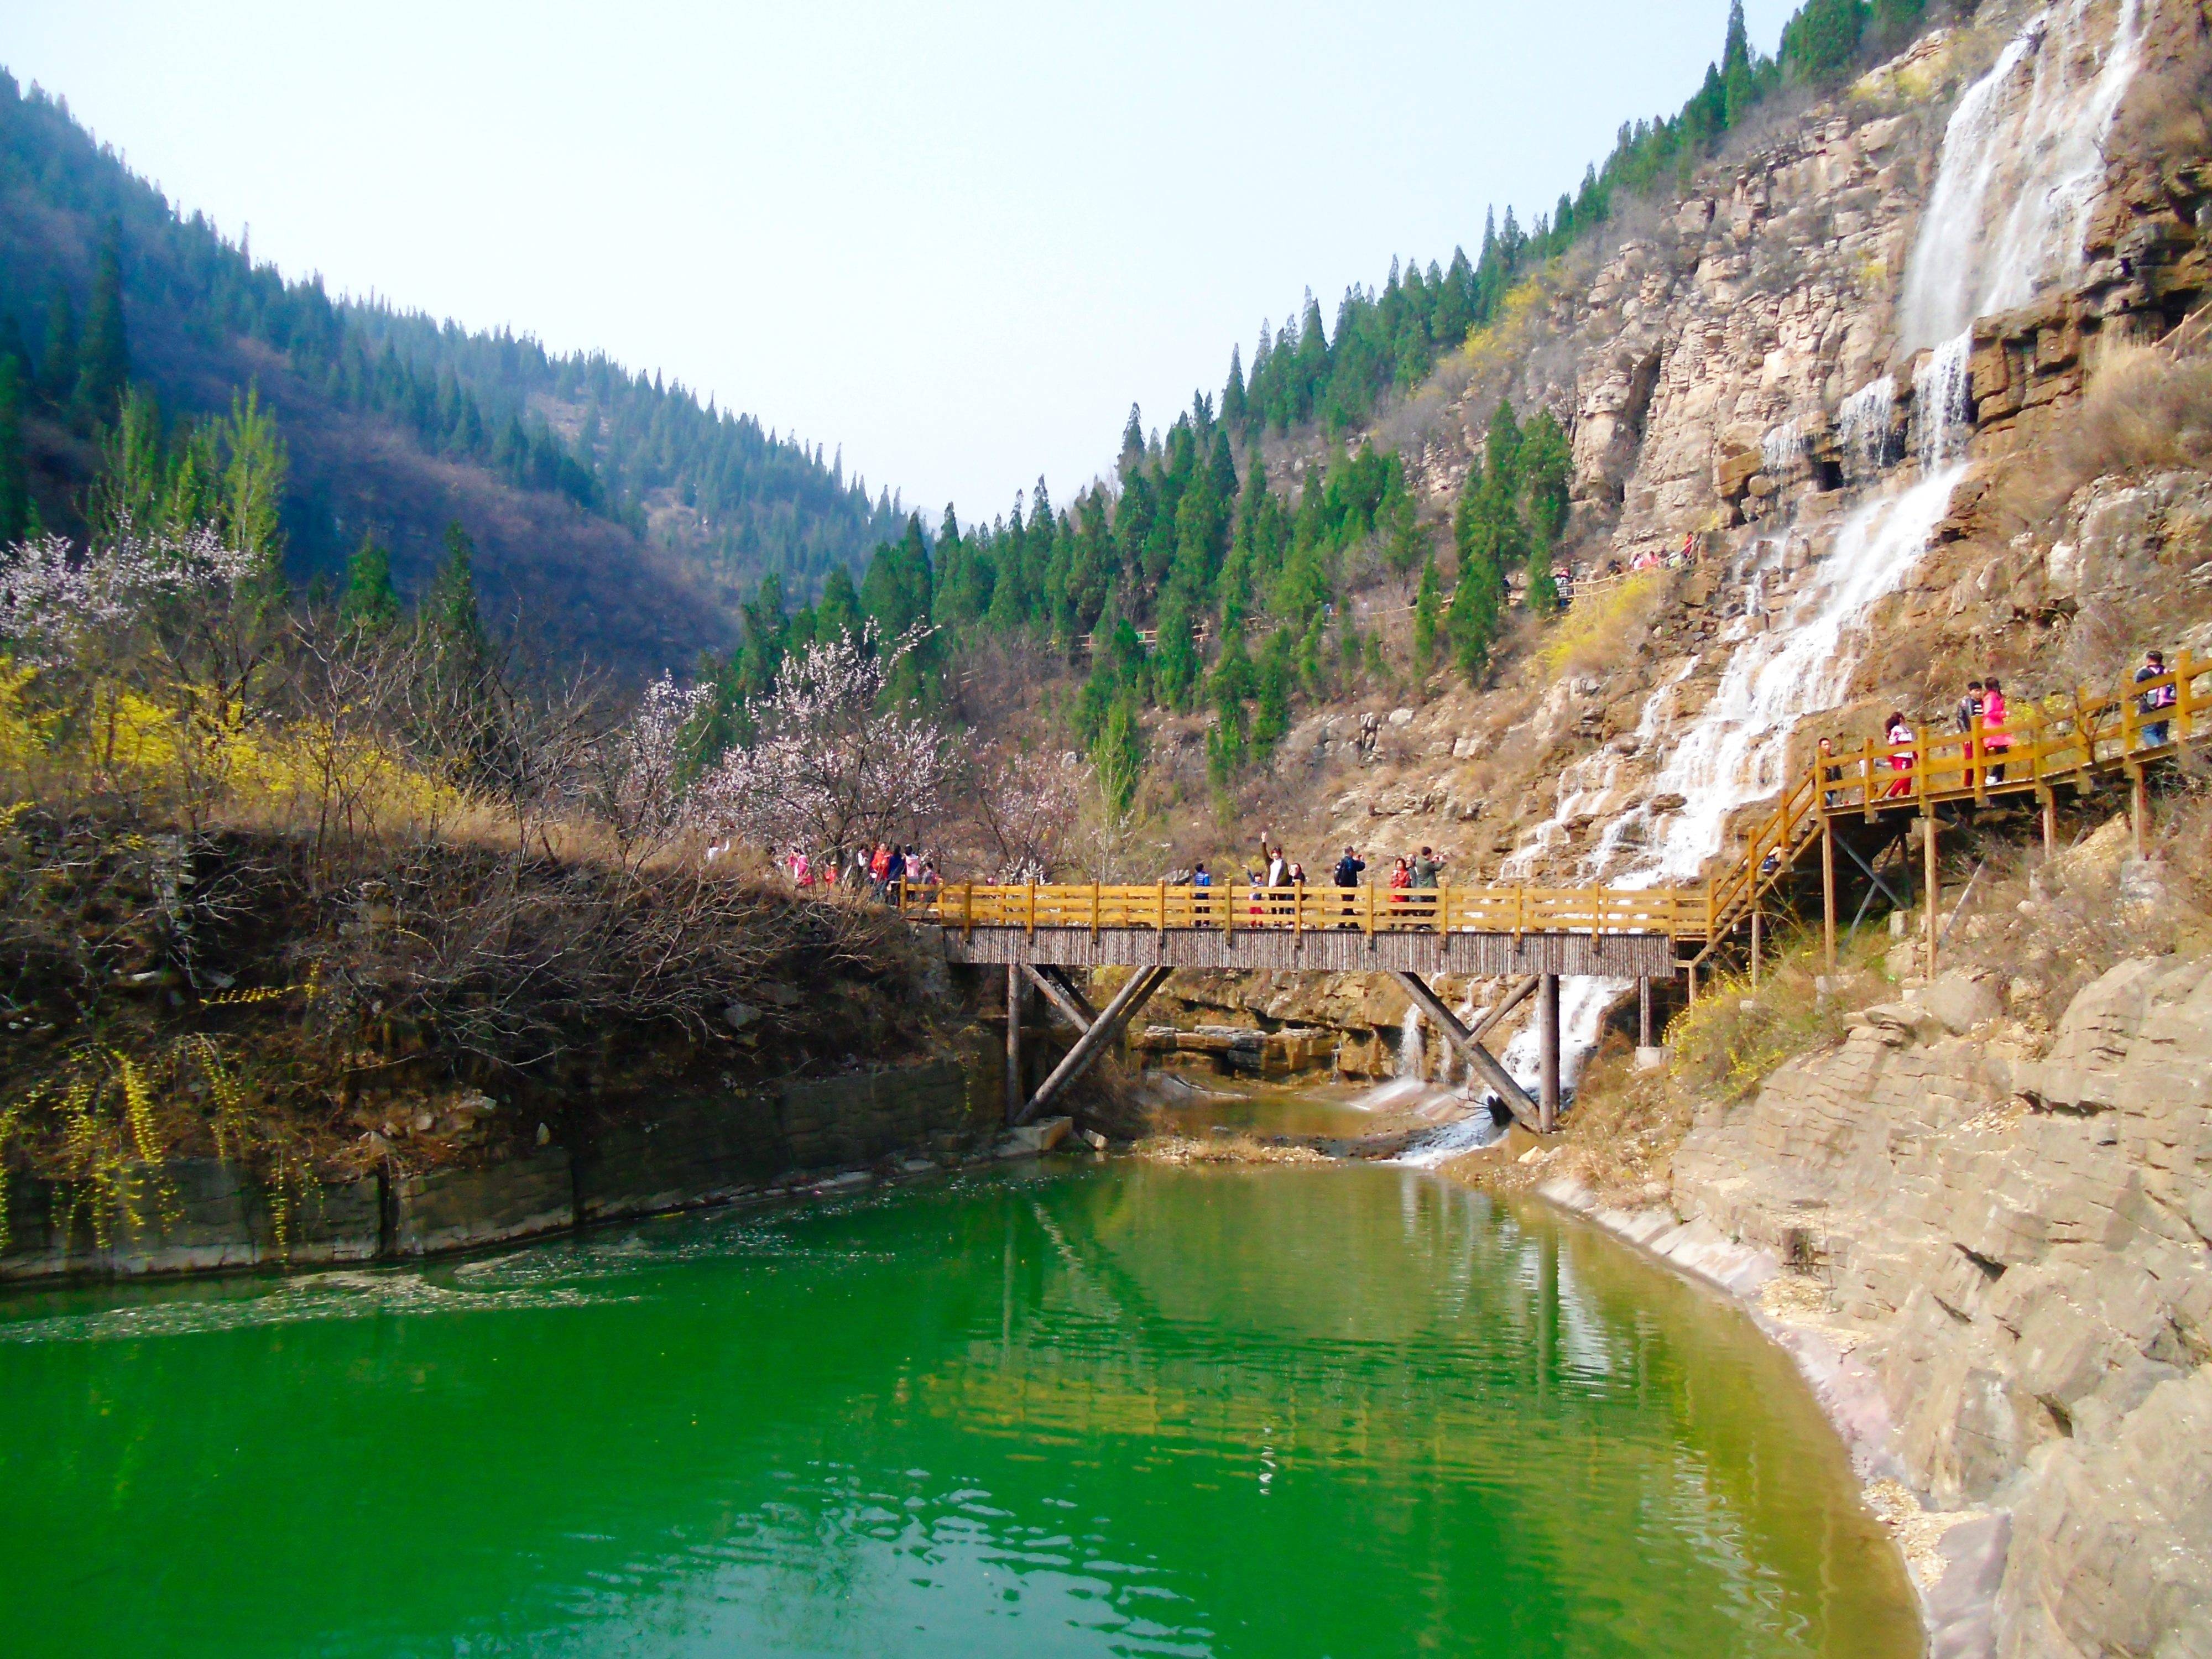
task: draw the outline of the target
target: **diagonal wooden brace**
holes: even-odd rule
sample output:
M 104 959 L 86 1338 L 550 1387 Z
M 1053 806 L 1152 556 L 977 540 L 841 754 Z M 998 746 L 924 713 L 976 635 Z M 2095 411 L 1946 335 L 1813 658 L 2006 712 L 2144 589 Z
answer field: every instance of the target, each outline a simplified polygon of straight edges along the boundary
M 1173 971 L 1162 966 L 1137 969 L 1036 1091 L 1013 1121 L 1018 1124 L 1027 1123 L 1060 1091 L 1087 1069 L 1104 1047 L 1119 1036 L 1127 1022 Z
M 1063 970 L 1054 968 L 1040 969 L 1024 963 L 1021 971 L 1042 992 L 1052 1007 L 1069 1022 L 1079 1035 L 1088 1031 L 1099 1017 L 1078 989 L 1066 977 Z
M 1505 1103 L 1513 1115 L 1529 1128 L 1535 1129 L 1540 1120 L 1538 1105 L 1488 1050 L 1459 1021 L 1416 973 L 1394 970 L 1392 976 L 1398 981 L 1417 1006 Z M 1516 992 L 1484 1024 L 1486 1033 L 1502 1017 L 1504 1010 L 1529 994 L 1535 984 L 1533 980 Z

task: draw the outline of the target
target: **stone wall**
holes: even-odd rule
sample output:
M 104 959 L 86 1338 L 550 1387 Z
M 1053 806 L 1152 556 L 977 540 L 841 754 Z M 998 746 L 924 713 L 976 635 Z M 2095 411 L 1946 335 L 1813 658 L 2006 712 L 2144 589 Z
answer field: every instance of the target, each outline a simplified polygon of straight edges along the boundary
M 304 1265 L 408 1257 L 565 1231 L 579 1224 L 723 1202 L 814 1172 L 865 1166 L 905 1153 L 949 1161 L 980 1141 L 1002 1121 L 1001 1083 L 995 1065 L 981 1054 L 903 1068 L 787 1083 L 772 1092 L 678 1100 L 629 1109 L 573 1147 L 554 1144 L 487 1167 L 376 1172 L 361 1180 L 271 1194 L 240 1166 L 216 1158 L 185 1158 L 134 1172 L 132 1193 L 101 1214 L 58 1183 L 14 1172 L 6 1187 L 8 1242 L 0 1254 L 0 1279 L 131 1276 L 240 1268 L 278 1261 Z
M 1673 1205 L 1686 1232 L 1764 1260 L 1796 1310 L 1877 1388 L 1886 1415 L 1869 1449 L 1910 1487 L 1940 1529 L 1972 1522 L 1986 1560 L 1938 1620 L 1937 1654 L 2017 1656 L 2212 1653 L 2212 960 L 2125 962 L 2079 994 L 2045 1054 L 2005 1039 L 1993 992 L 1951 975 L 1911 1000 L 1857 1014 L 1841 1048 L 1783 1067 L 1748 1104 L 1699 1124 L 1676 1156 Z

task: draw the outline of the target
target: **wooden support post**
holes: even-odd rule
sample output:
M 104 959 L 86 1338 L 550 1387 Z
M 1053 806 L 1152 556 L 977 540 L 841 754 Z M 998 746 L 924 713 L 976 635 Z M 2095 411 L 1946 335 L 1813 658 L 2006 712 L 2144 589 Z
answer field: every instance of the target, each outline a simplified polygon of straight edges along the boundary
M 1027 1123 L 1066 1086 L 1081 1074 L 1111 1041 L 1117 1037 L 1133 1016 L 1170 975 L 1171 969 L 1165 967 L 1140 967 L 1133 970 L 1131 976 L 1012 1120 L 1017 1123 Z
M 1548 1134 L 1556 1131 L 1560 1103 L 1560 1047 L 1559 975 L 1543 974 L 1539 988 L 1540 1089 L 1539 1133 Z
M 2056 856 L 2055 793 L 2046 788 L 2041 792 L 2040 820 L 2044 858 L 2046 864 Z
M 1017 1121 L 1016 1115 L 1025 1092 L 1021 1048 L 1024 978 L 1019 966 L 1010 964 L 1006 969 L 1006 1000 L 1007 1029 L 1006 1042 L 1006 1074 L 1004 1113 L 1008 1122 Z
M 2130 812 L 2134 855 L 2138 861 L 2147 858 L 2149 836 L 2150 805 L 2146 768 L 2138 764 L 2130 768 Z
M 1832 976 L 1837 969 L 1838 939 L 1834 850 L 1834 831 L 1832 820 L 1823 817 L 1821 828 L 1821 872 L 1823 899 L 1824 959 L 1826 972 Z
M 1482 1044 L 1478 1032 L 1469 1032 L 1418 974 L 1395 969 L 1392 974 L 1425 1017 L 1497 1093 L 1524 1126 L 1534 1128 L 1541 1119 L 1537 1104 Z M 1529 992 L 1524 988 L 1508 996 L 1482 1024 L 1479 1032 L 1485 1034 Z
M 1762 915 L 1755 907 L 1752 911 L 1750 920 L 1750 987 L 1754 994 L 1758 991 L 1762 945 Z
M 1698 999 L 1698 972 L 1696 961 L 1686 963 L 1686 1002 L 1693 1006 Z
M 1022 971 L 1029 981 L 1044 994 L 1050 1005 L 1065 1017 L 1079 1035 L 1088 1030 L 1098 1017 L 1073 986 L 1056 977 L 1060 970 L 1055 969 L 1050 975 L 1029 964 L 1022 964 Z
M 1937 818 L 1928 810 L 1923 818 L 1924 842 L 1924 905 L 1925 974 L 1931 981 L 1936 975 L 1937 939 L 1937 918 L 1940 908 L 1941 892 Z
M 1638 1045 L 1644 1049 L 1653 1047 L 1653 989 L 1651 979 L 1648 975 L 1638 977 Z

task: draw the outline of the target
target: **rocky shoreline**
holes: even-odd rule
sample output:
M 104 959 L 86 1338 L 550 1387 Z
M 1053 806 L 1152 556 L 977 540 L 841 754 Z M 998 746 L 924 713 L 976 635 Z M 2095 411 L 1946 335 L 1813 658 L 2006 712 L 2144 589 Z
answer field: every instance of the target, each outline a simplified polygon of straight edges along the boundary
M 1844 1438 L 1911 1567 L 1937 1659 L 2037 1654 L 2197 1652 L 2212 1649 L 2212 1215 L 2204 1198 L 2212 1157 L 2212 959 L 2162 957 L 2122 962 L 2073 998 L 2045 1050 L 2010 1041 L 1992 988 L 1959 975 L 1855 1016 L 1841 1047 L 1787 1063 L 1744 1105 L 1706 1115 L 1677 1152 L 1669 1205 L 1616 1208 L 1571 1176 L 1540 1184 L 1541 1197 L 1735 1297 L 1795 1358 Z

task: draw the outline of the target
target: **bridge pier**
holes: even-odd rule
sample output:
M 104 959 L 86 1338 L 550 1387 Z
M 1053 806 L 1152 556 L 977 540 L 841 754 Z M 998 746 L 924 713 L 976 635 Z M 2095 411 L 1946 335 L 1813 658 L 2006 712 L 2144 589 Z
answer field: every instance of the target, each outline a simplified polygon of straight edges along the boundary
M 1007 1123 L 1018 1121 L 1018 1103 L 1024 1099 L 1025 1087 L 1022 1055 L 1022 1031 L 1025 983 L 1021 968 L 1011 963 L 1006 969 L 1006 1003 L 1007 1027 L 1006 1042 L 1005 1115 Z
M 1540 1048 L 1540 1068 L 1539 1133 L 1547 1134 L 1555 1132 L 1560 1107 L 1560 1073 L 1559 976 L 1554 973 L 1540 975 L 1538 1014 Z
M 1087 1070 L 1107 1045 L 1121 1035 L 1128 1021 L 1173 971 L 1166 966 L 1138 967 L 1103 1010 L 1089 1024 L 1060 1063 L 1011 1120 L 1017 1124 L 1030 1122 L 1058 1093 Z M 1008 1103 L 1020 1097 L 1018 1085 Z M 1010 968 L 1010 975 L 1018 975 L 1020 969 Z
M 1538 985 L 1535 978 L 1529 979 L 1499 1003 L 1476 1031 L 1468 1031 L 1418 974 L 1395 969 L 1392 975 L 1426 1018 L 1442 1031 L 1449 1043 L 1501 1097 L 1513 1115 L 1526 1126 L 1535 1128 L 1542 1118 L 1536 1103 L 1483 1044 L 1480 1039 Z

